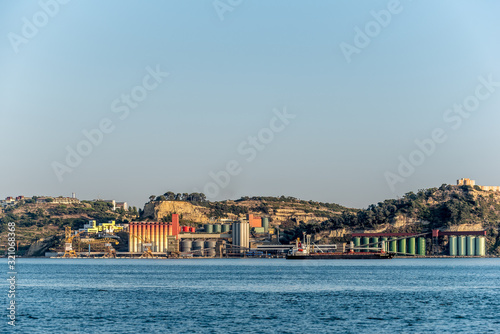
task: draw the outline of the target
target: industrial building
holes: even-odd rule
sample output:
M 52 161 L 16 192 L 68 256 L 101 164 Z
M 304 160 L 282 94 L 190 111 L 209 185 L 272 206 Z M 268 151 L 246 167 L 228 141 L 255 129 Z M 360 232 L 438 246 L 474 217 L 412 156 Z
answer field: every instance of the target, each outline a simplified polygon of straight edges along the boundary
M 247 220 L 249 224 L 250 228 L 258 228 L 262 227 L 262 218 L 257 216 L 255 216 L 252 214 L 247 214 Z
M 233 247 L 235 247 L 239 248 L 241 253 L 242 252 L 248 250 L 250 245 L 250 238 L 249 240 L 250 232 L 250 222 L 241 221 L 233 223 L 232 236 L 233 243 Z
M 177 247 L 173 245 L 177 239 L 180 232 L 179 219 L 179 214 L 172 214 L 172 222 L 131 222 L 129 225 L 129 252 L 134 253 L 143 252 L 145 247 L 150 247 L 152 252 L 159 252 L 164 253 Z
M 95 220 L 90 220 L 86 225 L 85 223 L 83 229 L 79 229 L 79 231 L 84 232 L 86 232 L 90 234 L 94 234 L 102 232 L 102 233 L 111 234 L 122 231 L 125 229 L 125 225 L 116 225 L 116 221 L 108 221 L 108 223 L 100 223 L 98 226 Z
M 222 242 L 214 240 L 200 240 L 202 239 L 197 240 L 183 239 L 180 243 L 180 253 L 191 253 L 192 255 L 208 257 L 214 257 L 221 254 L 221 248 Z
M 156 256 L 163 254 L 186 257 L 193 256 L 209 257 L 227 255 L 238 256 L 247 252 L 254 243 L 250 243 L 251 232 L 257 234 L 259 239 L 268 239 L 262 234 L 267 233 L 267 238 L 271 237 L 276 238 L 269 227 L 269 218 L 255 217 L 251 215 L 247 216 L 248 220 L 243 219 L 239 221 L 225 220 L 203 225 L 197 228 L 190 226 L 180 226 L 179 214 L 172 214 L 172 222 L 130 222 L 129 227 L 129 253 L 134 254 L 142 253 Z M 254 227 L 249 226 L 251 220 L 253 223 Z

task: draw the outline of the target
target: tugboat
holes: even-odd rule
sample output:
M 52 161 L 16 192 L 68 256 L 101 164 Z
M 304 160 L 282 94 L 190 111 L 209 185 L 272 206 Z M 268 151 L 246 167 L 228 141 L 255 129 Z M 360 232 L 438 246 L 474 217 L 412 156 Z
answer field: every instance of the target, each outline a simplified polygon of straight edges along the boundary
M 347 252 L 332 252 L 328 250 L 326 252 L 321 249 L 330 245 L 320 246 L 311 245 L 310 239 L 311 235 L 307 235 L 307 241 L 303 244 L 299 238 L 297 239 L 294 247 L 290 250 L 286 256 L 286 259 L 302 260 L 313 259 L 387 259 L 393 259 L 394 254 L 385 252 L 385 246 L 383 240 L 381 247 L 359 248 L 365 251 L 363 252 L 355 252 L 355 248 L 353 242 L 351 242 Z M 330 246 L 335 246 L 329 248 L 336 248 L 335 244 Z M 370 249 L 370 252 L 366 251 Z

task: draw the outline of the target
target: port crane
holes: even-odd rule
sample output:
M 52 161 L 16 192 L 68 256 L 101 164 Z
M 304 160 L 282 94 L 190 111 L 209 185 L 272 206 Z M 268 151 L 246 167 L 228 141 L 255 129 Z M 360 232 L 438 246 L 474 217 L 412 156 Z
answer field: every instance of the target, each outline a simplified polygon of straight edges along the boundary
M 139 257 L 142 258 L 153 258 L 154 256 L 151 250 L 152 244 L 147 236 L 144 238 L 141 237 L 137 235 L 131 234 L 131 236 L 141 241 L 141 245 L 143 246 L 143 254 Z
M 81 231 L 75 234 L 72 234 L 72 231 L 70 226 L 66 226 L 65 229 L 65 247 L 64 251 L 63 258 L 76 258 L 77 256 L 72 244 L 73 243 L 73 239 L 77 238 L 83 231 Z

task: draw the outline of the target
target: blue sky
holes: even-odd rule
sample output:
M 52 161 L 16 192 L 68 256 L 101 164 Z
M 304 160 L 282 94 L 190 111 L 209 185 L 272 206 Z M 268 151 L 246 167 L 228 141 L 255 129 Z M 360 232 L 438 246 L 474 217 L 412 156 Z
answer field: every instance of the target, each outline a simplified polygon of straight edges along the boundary
M 233 9 L 219 16 L 213 1 L 71 1 L 56 8 L 51 0 L 36 2 L 0 1 L 0 134 L 2 139 L 0 196 L 65 195 L 75 192 L 80 199 L 104 198 L 126 201 L 140 207 L 152 193 L 203 191 L 208 184 L 216 185 L 217 195 L 211 199 L 223 199 L 257 195 L 288 196 L 361 207 L 420 189 L 455 182 L 458 178 L 469 177 L 484 185 L 500 185 L 498 173 L 500 158 L 494 147 L 500 138 L 499 121 L 500 87 L 496 87 L 455 130 L 443 118 L 446 110 L 474 95 L 481 78 L 500 81 L 500 24 L 496 16 L 500 8 L 497 1 L 400 1 L 386 26 L 372 33 L 369 45 L 359 49 L 348 62 L 340 47 L 344 42 L 355 47 L 356 27 L 365 33 L 376 13 L 395 5 L 390 1 L 241 1 L 220 1 Z M 97 128 L 103 119 L 111 120 L 113 128 L 74 169 L 58 178 L 54 169 L 54 162 L 66 165 L 67 147 L 74 149 L 86 138 L 81 131 Z M 428 139 L 435 128 L 442 128 L 446 137 L 412 172 L 390 186 L 386 174 L 398 175 L 399 157 L 407 159 L 418 148 L 414 141 Z M 158 68 L 169 74 L 122 120 L 112 107 L 112 102 L 142 85 L 149 70 Z M 239 146 L 250 147 L 247 137 L 258 135 L 283 108 L 295 116 L 250 162 L 238 151 Z M 239 173 L 220 186 L 209 175 L 225 170 L 229 161 L 239 162 Z M 25 39 L 22 26 L 40 19 L 37 33 Z M 43 7 L 53 11 L 44 23 Z

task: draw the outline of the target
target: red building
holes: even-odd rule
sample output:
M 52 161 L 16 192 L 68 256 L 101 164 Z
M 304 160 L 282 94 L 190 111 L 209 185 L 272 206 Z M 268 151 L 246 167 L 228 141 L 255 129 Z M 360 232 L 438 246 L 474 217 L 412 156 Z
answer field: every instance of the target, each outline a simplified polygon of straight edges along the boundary
M 253 214 L 249 214 L 248 213 L 247 218 L 249 222 L 250 228 L 255 227 L 262 227 L 262 218 L 260 217 L 255 216 L 255 218 Z

